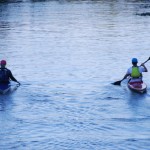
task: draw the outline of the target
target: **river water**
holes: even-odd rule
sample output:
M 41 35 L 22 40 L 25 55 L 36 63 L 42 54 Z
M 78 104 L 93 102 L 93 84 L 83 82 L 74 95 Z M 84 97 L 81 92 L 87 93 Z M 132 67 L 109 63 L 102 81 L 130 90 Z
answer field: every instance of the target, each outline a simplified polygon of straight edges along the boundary
M 144 94 L 133 93 L 126 86 L 127 81 L 123 81 L 122 86 L 115 86 L 110 83 L 121 79 L 131 65 L 131 58 L 136 56 L 139 60 L 139 64 L 145 61 L 150 55 L 150 16 L 144 16 L 139 14 L 150 12 L 150 1 L 114 0 L 88 0 L 83 1 L 79 0 L 39 1 L 13 1 L 0 3 L 0 59 L 7 59 L 7 66 L 12 72 L 16 79 L 21 82 L 21 86 L 17 90 L 4 95 L 0 95 L 0 150 L 9 150 L 13 149 L 22 150 L 112 150 L 148 150 L 150 146 L 150 73 L 144 73 L 144 80 L 147 84 L 149 90 Z M 150 71 L 150 62 L 147 62 L 146 66 Z

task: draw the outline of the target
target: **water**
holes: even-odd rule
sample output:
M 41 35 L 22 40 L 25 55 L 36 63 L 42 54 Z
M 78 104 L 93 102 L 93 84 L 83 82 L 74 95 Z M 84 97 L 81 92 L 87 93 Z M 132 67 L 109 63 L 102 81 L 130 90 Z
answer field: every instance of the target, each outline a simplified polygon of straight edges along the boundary
M 133 56 L 139 58 L 139 63 L 144 62 L 149 56 L 150 52 L 149 48 L 150 34 L 150 16 L 141 16 L 137 14 L 150 12 L 150 5 L 149 1 L 110 1 L 99 0 L 95 1 L 69 1 L 62 0 L 58 1 L 39 1 L 9 2 L 0 4 L 0 59 L 7 59 L 7 68 L 11 69 L 14 75 L 22 84 L 17 90 L 6 95 L 0 95 L 0 150 L 16 149 L 21 150 L 29 150 L 35 149 L 42 150 L 46 149 L 51 150 L 92 150 L 90 149 L 99 150 L 148 150 L 150 146 L 150 111 L 150 86 L 149 73 L 144 73 L 144 80 L 148 86 L 148 92 L 144 95 L 130 92 L 126 86 L 126 81 L 123 82 L 121 87 L 115 86 L 110 83 L 121 79 L 130 65 L 130 61 Z M 145 65 L 150 69 L 150 62 Z

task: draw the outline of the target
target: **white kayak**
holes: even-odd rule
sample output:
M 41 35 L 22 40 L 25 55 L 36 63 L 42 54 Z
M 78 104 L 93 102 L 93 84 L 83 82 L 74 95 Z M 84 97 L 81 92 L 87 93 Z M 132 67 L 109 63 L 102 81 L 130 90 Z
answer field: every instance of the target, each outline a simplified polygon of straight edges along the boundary
M 133 91 L 140 93 L 145 93 L 147 89 L 147 85 L 143 82 L 144 83 L 136 84 L 137 83 L 134 84 L 128 83 L 128 88 Z

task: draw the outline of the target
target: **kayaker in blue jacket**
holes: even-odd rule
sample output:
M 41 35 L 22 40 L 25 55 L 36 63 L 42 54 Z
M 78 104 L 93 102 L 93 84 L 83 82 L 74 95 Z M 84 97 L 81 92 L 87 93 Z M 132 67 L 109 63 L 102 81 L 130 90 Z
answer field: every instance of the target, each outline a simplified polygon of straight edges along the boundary
M 122 81 L 128 77 L 131 77 L 129 81 L 131 83 L 136 83 L 134 82 L 138 83 L 142 83 L 143 82 L 142 79 L 142 72 L 148 72 L 148 70 L 144 64 L 143 62 L 140 66 L 136 65 L 138 64 L 138 59 L 137 58 L 133 58 L 132 60 L 132 64 L 133 66 L 128 69 L 127 72 L 124 77 L 121 81 Z
M 0 63 L 0 67 L 1 65 L 0 70 L 0 83 L 3 84 L 9 84 L 10 83 L 10 79 L 11 80 L 18 83 L 20 86 L 20 82 L 18 82 L 12 74 L 12 72 L 8 69 L 6 67 L 6 61 L 5 60 L 1 60 Z

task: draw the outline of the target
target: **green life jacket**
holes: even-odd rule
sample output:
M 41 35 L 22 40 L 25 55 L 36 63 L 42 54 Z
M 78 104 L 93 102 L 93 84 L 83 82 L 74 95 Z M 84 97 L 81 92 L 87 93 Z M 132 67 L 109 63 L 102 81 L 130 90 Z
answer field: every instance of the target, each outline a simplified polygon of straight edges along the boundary
M 132 67 L 132 70 L 131 77 L 136 78 L 140 77 L 141 75 L 141 74 L 138 67 Z

